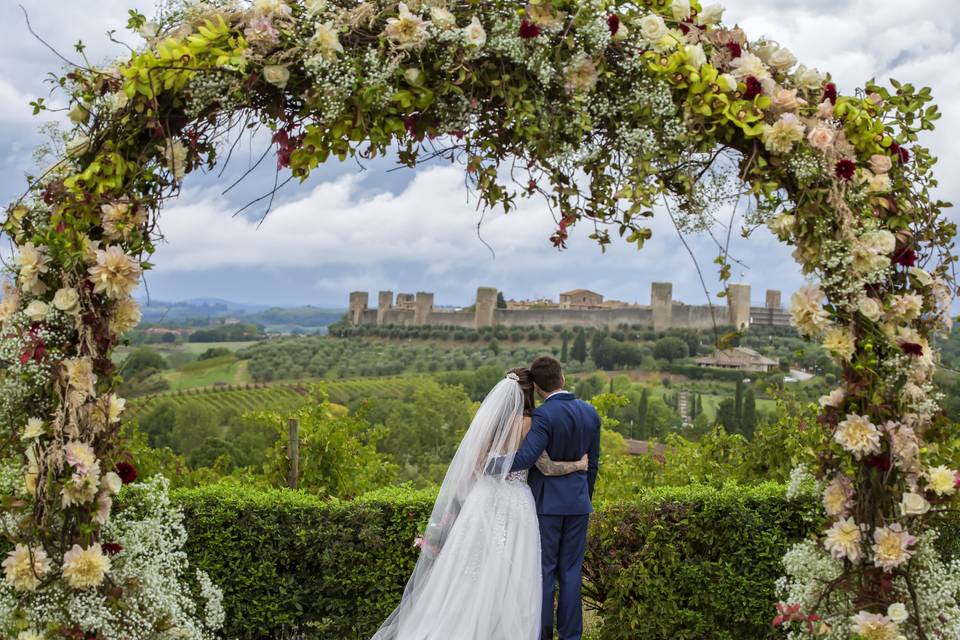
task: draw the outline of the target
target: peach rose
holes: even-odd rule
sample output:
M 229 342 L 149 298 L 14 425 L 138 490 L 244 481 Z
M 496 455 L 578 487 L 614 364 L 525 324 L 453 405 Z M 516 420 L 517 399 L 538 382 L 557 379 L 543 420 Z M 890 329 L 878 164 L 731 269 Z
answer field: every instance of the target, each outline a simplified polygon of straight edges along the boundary
M 874 174 L 884 174 L 890 171 L 893 162 L 889 156 L 881 154 L 873 154 L 869 161 L 869 165 Z
M 832 128 L 822 125 L 818 125 L 809 132 L 808 137 L 808 142 L 815 148 L 825 152 L 833 143 L 835 139 L 835 133 Z

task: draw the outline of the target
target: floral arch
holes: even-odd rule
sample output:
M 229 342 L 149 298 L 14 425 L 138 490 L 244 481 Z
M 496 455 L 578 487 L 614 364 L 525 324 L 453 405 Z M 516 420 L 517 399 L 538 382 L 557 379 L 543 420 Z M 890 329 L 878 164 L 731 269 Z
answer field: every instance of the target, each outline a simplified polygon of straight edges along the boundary
M 572 225 L 589 223 L 602 246 L 616 233 L 640 248 L 651 235 L 644 223 L 661 197 L 670 196 L 680 223 L 694 224 L 725 174 L 759 204 L 756 216 L 792 247 L 804 273 L 816 280 L 791 299 L 795 325 L 808 337 L 821 340 L 843 369 L 842 385 L 822 401 L 817 471 L 827 516 L 822 537 L 790 550 L 777 619 L 795 638 L 808 632 L 832 638 L 959 637 L 960 610 L 938 582 L 945 568 L 931 551 L 930 511 L 944 508 L 960 482 L 942 458 L 949 425 L 939 410 L 932 377 L 937 357 L 929 339 L 948 327 L 953 283 L 949 249 L 955 231 L 932 196 L 934 158 L 916 141 L 938 116 L 928 90 L 894 82 L 891 90 L 870 82 L 855 95 L 840 95 L 829 77 L 799 65 L 788 49 L 721 25 L 722 8 L 687 0 L 585 1 L 533 0 L 525 6 L 500 0 L 258 0 L 173 3 L 155 23 L 132 11 L 128 26 L 146 36 L 146 45 L 110 68 L 71 67 L 60 79 L 74 125 L 62 156 L 7 209 L 3 229 L 18 249 L 0 308 L 0 422 L 6 454 L 20 460 L 6 484 L 2 515 L 14 549 L 5 561 L 0 626 L 7 637 L 57 637 L 66 630 L 109 634 L 75 612 L 51 608 L 50 590 L 115 614 L 115 629 L 126 629 L 141 584 L 113 579 L 125 551 L 111 547 L 111 496 L 136 477 L 116 434 L 125 402 L 114 393 L 117 378 L 110 355 L 121 334 L 137 324 L 140 311 L 131 296 L 154 248 L 157 213 L 187 173 L 215 163 L 229 132 L 257 121 L 272 128 L 279 170 L 301 180 L 328 158 L 371 157 L 395 148 L 406 166 L 434 157 L 462 162 L 483 206 L 511 209 L 518 198 L 541 194 L 558 217 L 553 243 L 562 248 Z M 189 638 L 207 633 L 184 622 Z M 135 624 L 159 624 L 144 615 Z

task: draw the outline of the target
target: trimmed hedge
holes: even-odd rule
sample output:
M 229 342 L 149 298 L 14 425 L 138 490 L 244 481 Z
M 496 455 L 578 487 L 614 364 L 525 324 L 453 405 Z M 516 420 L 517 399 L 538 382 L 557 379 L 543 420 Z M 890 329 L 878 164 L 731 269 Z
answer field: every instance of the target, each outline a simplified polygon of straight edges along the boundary
M 367 639 L 396 604 L 417 557 L 411 541 L 431 510 L 432 494 L 399 490 L 381 491 L 350 502 L 323 500 L 297 492 L 216 485 L 175 492 L 175 499 L 187 512 L 188 555 L 224 589 L 227 620 L 226 637 L 242 640 L 293 636 L 331 640 Z M 778 484 L 750 488 L 685 487 L 646 493 L 636 501 L 602 506 L 594 518 L 586 569 L 588 606 L 598 609 L 601 639 L 757 640 L 772 638 L 773 582 L 783 572 L 779 561 L 788 545 L 815 530 L 814 500 L 788 501 Z

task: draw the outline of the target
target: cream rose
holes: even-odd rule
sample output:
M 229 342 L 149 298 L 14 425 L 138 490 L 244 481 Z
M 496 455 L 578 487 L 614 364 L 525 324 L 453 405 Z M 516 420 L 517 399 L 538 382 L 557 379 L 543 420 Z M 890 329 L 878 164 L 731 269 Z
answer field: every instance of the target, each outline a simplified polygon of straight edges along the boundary
M 887 611 L 887 615 L 895 624 L 901 624 L 909 618 L 909 615 L 906 606 L 902 603 L 898 602 L 890 605 Z
M 119 493 L 123 485 L 122 480 L 118 474 L 112 471 L 111 471 L 104 475 L 102 483 L 103 488 L 112 495 L 115 495 Z
M 930 510 L 931 506 L 929 502 L 919 493 L 907 492 L 903 494 L 900 505 L 901 514 L 904 516 L 909 516 L 924 515 Z
M 823 75 L 815 68 L 808 68 L 801 64 L 796 70 L 794 76 L 794 81 L 796 85 L 805 90 L 810 91 L 815 91 L 821 89 L 823 82 Z
M 288 67 L 285 65 L 268 65 L 263 68 L 263 75 L 265 80 L 269 83 L 280 88 L 284 88 L 289 80 L 290 74 Z
M 85 106 L 79 103 L 78 103 L 69 111 L 68 116 L 71 121 L 75 124 L 82 124 L 88 121 L 90 114 L 89 109 Z
M 639 24 L 641 37 L 648 42 L 653 43 L 657 42 L 667 35 L 669 30 L 665 22 L 662 17 L 656 14 L 650 14 L 640 19 Z
M 697 16 L 697 24 L 702 25 L 716 25 L 721 21 L 725 8 L 719 4 L 715 3 L 703 8 Z
M 38 300 L 32 300 L 27 306 L 24 312 L 33 322 L 40 322 L 45 319 L 49 310 L 49 306 L 45 302 Z
M 878 321 L 882 315 L 882 308 L 879 302 L 873 298 L 865 296 L 858 301 L 858 308 L 859 312 L 871 321 Z
M 796 64 L 797 60 L 794 54 L 788 48 L 779 48 L 770 56 L 769 61 L 770 66 L 781 72 L 786 72 Z
M 76 313 L 79 309 L 79 295 L 75 288 L 61 288 L 54 294 L 53 304 L 57 309 L 65 313 L 71 314 Z
M 674 19 L 681 21 L 686 20 L 690 17 L 692 11 L 690 1 L 688 0 L 673 0 L 671 7 L 671 11 Z
M 479 48 L 485 45 L 487 37 L 485 30 L 478 18 L 474 16 L 471 22 L 463 30 L 463 37 L 464 41 L 467 45 Z
M 806 104 L 804 100 L 797 97 L 798 89 L 788 89 L 780 87 L 773 92 L 773 106 L 779 110 L 793 112 L 797 110 L 801 105 Z

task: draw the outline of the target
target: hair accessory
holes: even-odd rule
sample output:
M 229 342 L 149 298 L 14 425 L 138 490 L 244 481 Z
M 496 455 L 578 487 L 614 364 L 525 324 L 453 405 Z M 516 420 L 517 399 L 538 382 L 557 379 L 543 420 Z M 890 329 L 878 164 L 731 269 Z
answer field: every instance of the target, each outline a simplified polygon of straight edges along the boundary
M 513 372 L 509 372 L 506 376 L 506 378 L 514 381 L 519 382 L 520 380 L 519 376 L 517 374 Z

